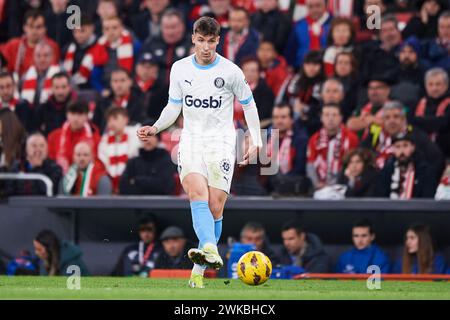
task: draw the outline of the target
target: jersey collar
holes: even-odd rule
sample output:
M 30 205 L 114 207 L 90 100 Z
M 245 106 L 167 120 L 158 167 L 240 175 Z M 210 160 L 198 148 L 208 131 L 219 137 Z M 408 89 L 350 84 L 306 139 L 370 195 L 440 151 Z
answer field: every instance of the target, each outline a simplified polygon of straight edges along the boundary
M 195 58 L 195 54 L 192 55 L 192 62 L 196 68 L 203 70 L 206 70 L 211 68 L 215 66 L 219 63 L 220 57 L 216 52 L 216 56 L 215 59 L 211 64 L 205 65 L 201 65 L 196 62 Z

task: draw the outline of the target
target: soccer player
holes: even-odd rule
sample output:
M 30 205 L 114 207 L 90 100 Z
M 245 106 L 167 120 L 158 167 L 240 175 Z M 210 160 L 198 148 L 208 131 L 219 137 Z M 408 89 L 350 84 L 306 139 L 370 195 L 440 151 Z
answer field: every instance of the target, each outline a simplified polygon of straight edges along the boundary
M 236 133 L 233 122 L 233 103 L 235 96 L 243 107 L 246 121 L 250 132 L 252 143 L 239 165 L 244 166 L 252 162 L 261 146 L 260 124 L 256 107 L 251 90 L 241 70 L 235 64 L 216 53 L 216 48 L 219 43 L 220 25 L 215 19 L 208 17 L 201 17 L 194 23 L 192 39 L 194 46 L 194 54 L 175 62 L 172 67 L 170 76 L 169 101 L 154 125 L 141 127 L 137 133 L 139 137 L 143 141 L 167 128 L 175 121 L 183 109 L 184 125 L 180 140 L 178 156 L 178 168 L 182 185 L 189 198 L 194 230 L 199 240 L 199 247 L 188 250 L 188 255 L 194 265 L 189 282 L 190 287 L 203 288 L 203 272 L 208 267 L 218 269 L 224 265 L 216 247 L 222 231 L 222 216 L 224 207 L 230 188 L 236 155 Z

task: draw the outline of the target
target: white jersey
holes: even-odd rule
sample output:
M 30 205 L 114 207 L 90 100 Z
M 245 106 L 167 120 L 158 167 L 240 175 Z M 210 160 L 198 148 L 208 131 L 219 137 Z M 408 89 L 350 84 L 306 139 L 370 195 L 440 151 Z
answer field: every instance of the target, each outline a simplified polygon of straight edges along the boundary
M 169 99 L 170 103 L 182 105 L 184 121 L 181 139 L 191 140 L 217 140 L 228 141 L 234 144 L 236 136 L 233 118 L 234 97 L 236 97 L 244 107 L 252 102 L 253 98 L 252 92 L 241 69 L 229 60 L 216 53 L 216 59 L 210 65 L 204 66 L 198 64 L 195 59 L 195 53 L 174 63 L 171 70 L 170 78 Z

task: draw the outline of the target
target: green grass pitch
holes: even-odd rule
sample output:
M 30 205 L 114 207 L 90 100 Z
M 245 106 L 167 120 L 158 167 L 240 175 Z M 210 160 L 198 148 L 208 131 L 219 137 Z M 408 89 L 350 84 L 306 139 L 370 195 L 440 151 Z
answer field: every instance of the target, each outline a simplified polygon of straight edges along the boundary
M 450 300 L 450 282 L 403 282 L 381 281 L 381 290 L 368 290 L 365 281 L 306 280 L 269 280 L 266 284 L 256 287 L 247 286 L 238 280 L 232 280 L 226 285 L 226 279 L 206 279 L 206 289 L 192 289 L 187 286 L 187 279 L 153 279 L 129 278 L 81 277 L 81 290 L 68 290 L 66 284 L 67 278 L 63 277 L 0 277 L 0 299 L 142 299 L 187 300 L 242 300 L 311 299 L 441 299 Z

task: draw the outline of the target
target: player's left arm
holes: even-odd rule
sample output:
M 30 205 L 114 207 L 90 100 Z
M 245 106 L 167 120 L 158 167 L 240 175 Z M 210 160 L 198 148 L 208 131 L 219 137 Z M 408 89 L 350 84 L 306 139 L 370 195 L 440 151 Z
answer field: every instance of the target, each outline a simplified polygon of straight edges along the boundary
M 244 160 L 238 165 L 244 166 L 250 163 L 252 159 L 256 157 L 260 148 L 262 147 L 262 143 L 260 127 L 260 122 L 257 109 L 256 104 L 254 100 L 252 92 L 249 86 L 241 69 L 237 68 L 238 70 L 235 77 L 233 85 L 233 92 L 236 97 L 239 101 L 243 108 L 246 122 L 249 129 L 252 140 L 252 144 L 249 148 L 248 152 L 244 156 Z

